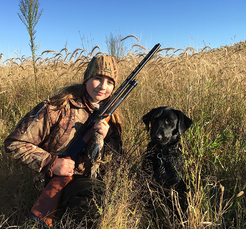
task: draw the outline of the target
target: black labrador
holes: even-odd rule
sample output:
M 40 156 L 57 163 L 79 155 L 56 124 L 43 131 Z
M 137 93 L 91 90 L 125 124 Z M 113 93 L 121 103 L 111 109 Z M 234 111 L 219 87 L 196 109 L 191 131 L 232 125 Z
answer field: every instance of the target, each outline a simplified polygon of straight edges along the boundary
M 174 189 L 179 193 L 179 197 L 185 199 L 183 193 L 187 191 L 185 182 L 183 181 L 181 177 L 183 173 L 183 162 L 181 156 L 180 145 L 179 141 L 181 136 L 192 124 L 192 120 L 182 113 L 181 111 L 168 106 L 153 108 L 152 110 L 143 116 L 143 121 L 149 131 L 150 128 L 151 142 L 149 142 L 146 155 L 143 161 L 143 169 L 159 184 L 166 190 Z M 180 203 L 183 210 L 187 209 L 185 204 Z M 169 194 L 165 194 L 170 196 L 170 191 Z M 149 128 L 149 123 L 151 125 Z

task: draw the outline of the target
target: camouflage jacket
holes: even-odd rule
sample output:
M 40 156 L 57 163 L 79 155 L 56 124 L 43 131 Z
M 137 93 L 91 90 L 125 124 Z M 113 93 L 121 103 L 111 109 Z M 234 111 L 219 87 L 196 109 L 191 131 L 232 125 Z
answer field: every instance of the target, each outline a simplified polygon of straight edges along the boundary
M 70 108 L 67 112 L 65 109 L 56 110 L 54 106 L 50 105 L 47 101 L 41 102 L 21 119 L 15 128 L 5 140 L 5 151 L 11 158 L 16 160 L 20 163 L 27 166 L 37 173 L 34 180 L 36 182 L 35 187 L 40 191 L 44 188 L 43 184 L 38 184 L 43 182 L 45 174 L 52 178 L 51 166 L 58 159 L 56 158 L 65 156 L 70 142 L 76 135 L 77 131 L 86 121 L 91 113 L 82 102 L 81 98 L 76 100 L 70 100 Z M 122 146 L 120 130 L 111 122 L 109 122 L 110 128 L 108 133 L 104 141 L 106 146 L 110 149 L 119 152 Z M 83 174 L 83 162 L 80 157 L 79 163 L 76 164 L 75 174 Z

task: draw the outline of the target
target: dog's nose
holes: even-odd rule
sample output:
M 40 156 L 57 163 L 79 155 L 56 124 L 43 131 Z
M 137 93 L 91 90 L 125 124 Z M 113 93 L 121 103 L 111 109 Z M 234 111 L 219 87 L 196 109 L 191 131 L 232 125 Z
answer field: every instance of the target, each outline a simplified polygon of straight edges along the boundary
M 158 135 L 154 135 L 153 138 L 155 141 L 161 141 L 162 139 L 162 135 L 160 134 L 156 134 Z

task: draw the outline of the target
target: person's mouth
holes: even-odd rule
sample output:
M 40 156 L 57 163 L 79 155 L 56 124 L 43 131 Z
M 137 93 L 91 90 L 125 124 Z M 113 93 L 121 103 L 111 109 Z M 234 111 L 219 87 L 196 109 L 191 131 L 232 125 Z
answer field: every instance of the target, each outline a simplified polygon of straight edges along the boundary
M 96 94 L 100 96 L 104 95 L 105 93 L 98 91 L 96 91 Z

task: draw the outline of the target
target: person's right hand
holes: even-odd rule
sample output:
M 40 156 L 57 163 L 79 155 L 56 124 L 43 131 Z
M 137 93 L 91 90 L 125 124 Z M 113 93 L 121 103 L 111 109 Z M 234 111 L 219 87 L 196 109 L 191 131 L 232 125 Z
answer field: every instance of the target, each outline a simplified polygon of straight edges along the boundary
M 54 166 L 53 167 L 52 172 L 53 170 L 53 174 L 60 176 L 71 176 L 73 175 L 75 166 L 75 162 L 71 159 L 63 158 L 58 158 L 58 159 Z

